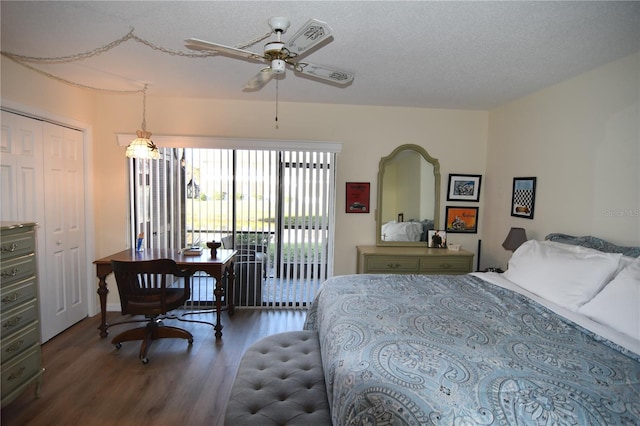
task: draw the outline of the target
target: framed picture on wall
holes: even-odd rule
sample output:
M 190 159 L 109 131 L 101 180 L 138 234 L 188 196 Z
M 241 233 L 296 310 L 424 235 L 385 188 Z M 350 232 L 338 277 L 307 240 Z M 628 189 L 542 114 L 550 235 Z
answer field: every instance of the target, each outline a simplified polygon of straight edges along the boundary
M 464 201 L 479 202 L 480 190 L 482 175 L 456 174 L 449 174 L 447 198 L 448 201 Z
M 468 207 L 446 206 L 446 232 L 451 233 L 477 233 L 478 217 L 478 207 Z
M 534 215 L 536 183 L 536 177 L 517 177 L 513 179 L 512 201 L 511 210 L 511 216 L 529 219 L 533 219 Z
M 346 200 L 345 213 L 370 213 L 370 182 L 346 182 Z

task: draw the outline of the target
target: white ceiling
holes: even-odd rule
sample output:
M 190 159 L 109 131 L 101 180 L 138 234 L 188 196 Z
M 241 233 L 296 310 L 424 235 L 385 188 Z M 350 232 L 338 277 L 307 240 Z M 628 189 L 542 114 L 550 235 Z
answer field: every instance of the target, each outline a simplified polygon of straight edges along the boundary
M 549 2 L 347 1 L 69 1 L 1 1 L 1 51 L 36 57 L 51 57 L 74 55 L 101 47 L 124 36 L 133 28 L 134 34 L 169 52 L 180 51 L 194 53 L 184 48 L 184 38 L 197 38 L 232 46 L 243 44 L 270 31 L 267 20 L 270 16 L 286 16 L 292 21 L 284 40 L 311 17 L 326 21 L 334 30 L 334 39 L 304 57 L 309 61 L 355 72 L 355 80 L 348 87 L 338 87 L 295 75 L 290 69 L 279 83 L 279 101 L 471 109 L 489 109 L 640 50 L 640 2 Z M 54 65 L 31 64 L 52 74 L 83 85 L 112 90 L 136 90 L 148 85 L 148 95 L 271 101 L 275 99 L 277 81 L 272 81 L 259 92 L 242 92 L 244 85 L 263 65 L 218 55 L 205 58 L 190 58 L 159 51 L 136 41 L 130 40 L 101 55 L 77 62 Z M 246 49 L 261 53 L 264 41 Z

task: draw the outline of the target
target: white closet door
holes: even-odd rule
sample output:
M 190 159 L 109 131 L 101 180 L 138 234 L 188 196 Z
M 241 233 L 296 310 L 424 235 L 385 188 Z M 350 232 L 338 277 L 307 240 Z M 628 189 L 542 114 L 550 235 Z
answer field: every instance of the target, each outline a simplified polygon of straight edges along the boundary
M 43 342 L 88 316 L 88 300 L 83 277 L 87 276 L 87 263 L 85 246 L 83 136 L 81 132 L 48 123 L 43 123 L 45 210 L 46 214 L 45 225 L 46 275 L 40 274 L 42 325 Z
M 0 191 L 2 198 L 0 205 L 0 219 L 4 221 L 30 221 L 42 224 L 44 220 L 42 167 L 42 122 L 24 117 L 19 115 L 2 111 L 1 120 L 0 167 Z
M 4 221 L 32 221 L 37 223 L 38 279 L 39 283 L 42 343 L 48 340 L 88 315 L 88 300 L 85 279 L 88 265 L 85 246 L 84 182 L 83 137 L 81 132 L 8 112 L 2 111 L 1 120 L 0 169 L 0 219 Z

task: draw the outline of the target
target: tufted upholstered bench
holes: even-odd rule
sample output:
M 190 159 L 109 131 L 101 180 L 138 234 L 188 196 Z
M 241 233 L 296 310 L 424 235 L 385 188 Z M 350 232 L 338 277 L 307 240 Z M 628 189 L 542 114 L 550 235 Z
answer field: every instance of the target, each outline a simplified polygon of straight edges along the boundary
M 241 360 L 236 378 L 232 388 L 225 417 L 225 425 L 231 426 L 250 425 L 299 425 L 312 426 L 331 425 L 331 418 L 327 397 L 317 331 L 293 331 L 268 336 L 257 341 L 247 349 Z

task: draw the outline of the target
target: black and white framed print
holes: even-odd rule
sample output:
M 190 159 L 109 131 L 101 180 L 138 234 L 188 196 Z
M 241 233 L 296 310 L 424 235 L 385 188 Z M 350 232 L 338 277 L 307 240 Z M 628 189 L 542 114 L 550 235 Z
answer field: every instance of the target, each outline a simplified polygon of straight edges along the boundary
M 475 202 L 479 201 L 482 175 L 456 174 L 449 174 L 448 190 L 447 197 L 447 201 L 468 201 Z
M 534 215 L 536 183 L 536 177 L 517 177 L 513 179 L 512 203 L 511 208 L 511 216 L 533 219 Z

